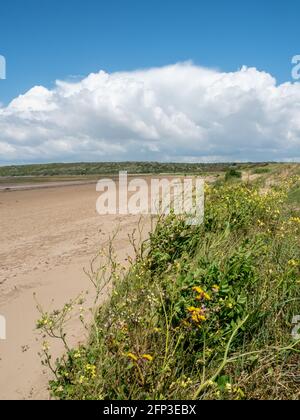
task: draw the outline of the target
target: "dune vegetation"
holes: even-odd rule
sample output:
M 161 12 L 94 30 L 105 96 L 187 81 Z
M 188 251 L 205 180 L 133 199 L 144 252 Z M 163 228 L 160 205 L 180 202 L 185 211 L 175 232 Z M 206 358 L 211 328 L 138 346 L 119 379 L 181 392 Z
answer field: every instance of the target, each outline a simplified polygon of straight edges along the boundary
M 218 172 L 225 172 L 233 168 L 240 170 L 242 169 L 255 168 L 263 171 L 268 170 L 269 165 L 273 168 L 275 164 L 262 163 L 258 166 L 257 164 L 249 163 L 180 163 L 140 162 L 108 162 L 94 163 L 56 163 L 44 164 L 22 165 L 4 166 L 0 167 L 0 177 L 50 177 L 57 176 L 61 177 L 80 176 L 96 176 L 108 174 L 113 175 L 117 174 L 121 171 L 126 171 L 130 174 L 136 174 L 185 173 L 192 174 Z
M 225 181 L 219 181 L 214 185 L 206 185 L 206 207 L 204 223 L 200 226 L 188 226 L 183 217 L 172 215 L 159 218 L 149 239 L 137 252 L 136 258 L 126 271 L 111 259 L 110 280 L 113 285 L 111 296 L 104 305 L 96 308 L 88 342 L 83 346 L 73 349 L 67 347 L 66 355 L 55 362 L 51 358 L 51 350 L 45 342 L 43 350 L 43 362 L 51 368 L 54 377 L 50 384 L 51 396 L 60 399 L 108 399 L 197 400 L 228 399 L 232 400 L 255 399 L 300 399 L 300 344 L 297 325 L 292 323 L 300 312 L 300 210 L 299 195 L 300 187 L 299 166 L 294 165 L 292 171 L 280 170 L 269 179 L 269 171 L 265 169 L 253 171 L 258 177 L 249 182 L 231 172 Z M 69 304 L 60 312 L 42 314 L 37 326 L 47 335 L 64 338 L 63 323 L 69 310 L 74 306 L 74 302 Z M 98 274 L 94 279 L 96 291 L 101 291 L 103 276 Z

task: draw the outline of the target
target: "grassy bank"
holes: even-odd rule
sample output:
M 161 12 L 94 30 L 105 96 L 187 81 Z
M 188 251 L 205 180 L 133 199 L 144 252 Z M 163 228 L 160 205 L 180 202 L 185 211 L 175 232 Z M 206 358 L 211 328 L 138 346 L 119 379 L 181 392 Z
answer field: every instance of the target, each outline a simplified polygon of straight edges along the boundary
M 159 220 L 155 230 L 127 274 L 114 265 L 112 273 L 114 288 L 110 300 L 96 312 L 89 343 L 76 349 L 70 349 L 62 359 L 52 366 L 48 344 L 44 345 L 44 361 L 53 371 L 55 378 L 50 384 L 51 394 L 60 399 L 299 399 L 300 364 L 299 343 L 292 336 L 294 315 L 300 315 L 300 215 L 298 205 L 299 177 L 282 179 L 274 186 L 263 191 L 261 185 L 251 185 L 235 181 L 206 188 L 206 208 L 204 225 L 196 227 L 187 226 L 183 218 L 172 215 Z M 48 333 L 64 336 L 60 330 L 62 317 L 59 313 L 43 314 L 38 326 Z

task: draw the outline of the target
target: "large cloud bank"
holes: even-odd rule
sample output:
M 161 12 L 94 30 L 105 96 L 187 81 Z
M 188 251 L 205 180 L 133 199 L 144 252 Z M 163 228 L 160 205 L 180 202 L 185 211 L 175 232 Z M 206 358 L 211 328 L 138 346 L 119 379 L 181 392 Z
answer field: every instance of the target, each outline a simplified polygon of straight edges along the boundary
M 25 94 L 15 99 L 6 107 L 0 108 L 0 163 L 59 161 L 156 160 L 163 161 L 227 161 L 300 160 L 300 83 L 287 83 L 277 86 L 274 78 L 267 73 L 245 67 L 233 73 L 224 73 L 196 66 L 191 63 L 180 63 L 175 65 L 138 71 L 108 74 L 102 71 L 92 74 L 78 82 L 57 81 L 52 91 L 41 86 L 35 86 Z

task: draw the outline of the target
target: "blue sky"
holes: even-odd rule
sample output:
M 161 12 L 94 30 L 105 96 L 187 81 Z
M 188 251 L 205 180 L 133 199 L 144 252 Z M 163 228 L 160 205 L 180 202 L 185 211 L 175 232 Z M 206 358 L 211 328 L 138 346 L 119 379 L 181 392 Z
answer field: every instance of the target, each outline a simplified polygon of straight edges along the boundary
M 214 1 L 180 0 L 2 0 L 0 11 L 0 55 L 5 56 L 7 64 L 7 80 L 0 80 L 0 164 L 69 161 L 153 160 L 158 161 L 263 161 L 267 160 L 300 161 L 300 84 L 292 79 L 292 57 L 300 53 L 300 0 L 218 0 Z
M 296 0 L 254 0 L 250 1 L 230 0 L 209 1 L 193 0 L 84 0 L 3 0 L 1 4 L 0 23 L 0 53 L 7 58 L 7 81 L 0 81 L 0 101 L 5 103 L 31 87 L 39 84 L 50 87 L 56 79 L 63 79 L 73 76 L 82 76 L 103 69 L 109 72 L 147 67 L 160 66 L 187 60 L 192 60 L 199 65 L 219 68 L 224 71 L 233 71 L 243 65 L 253 66 L 271 73 L 281 82 L 291 79 L 291 57 L 300 50 L 300 2 Z

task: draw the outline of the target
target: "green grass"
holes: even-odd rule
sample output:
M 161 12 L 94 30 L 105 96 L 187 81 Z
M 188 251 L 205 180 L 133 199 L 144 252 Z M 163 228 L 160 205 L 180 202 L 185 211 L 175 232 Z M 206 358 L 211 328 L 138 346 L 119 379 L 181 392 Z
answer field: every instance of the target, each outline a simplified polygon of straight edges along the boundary
M 300 187 L 293 189 L 289 194 L 289 202 L 292 204 L 300 205 Z
M 253 169 L 252 173 L 255 174 L 263 174 L 270 173 L 271 169 L 268 167 L 260 167 Z
M 110 300 L 97 310 L 88 343 L 77 349 L 68 349 L 67 354 L 55 364 L 51 362 L 47 344 L 44 349 L 44 363 L 50 367 L 55 377 L 50 386 L 52 396 L 61 399 L 159 399 L 299 399 L 299 343 L 292 339 L 292 317 L 300 313 L 300 219 L 289 206 L 289 191 L 293 191 L 296 180 L 285 181 L 261 195 L 258 187 L 236 183 L 207 188 L 205 223 L 201 226 L 187 226 L 183 218 L 172 215 L 158 220 L 156 228 L 128 272 L 124 274 L 116 265 L 112 265 L 113 292 Z M 52 314 L 43 313 L 38 325 L 46 334 L 57 336 L 61 330 L 63 317 L 57 312 Z

